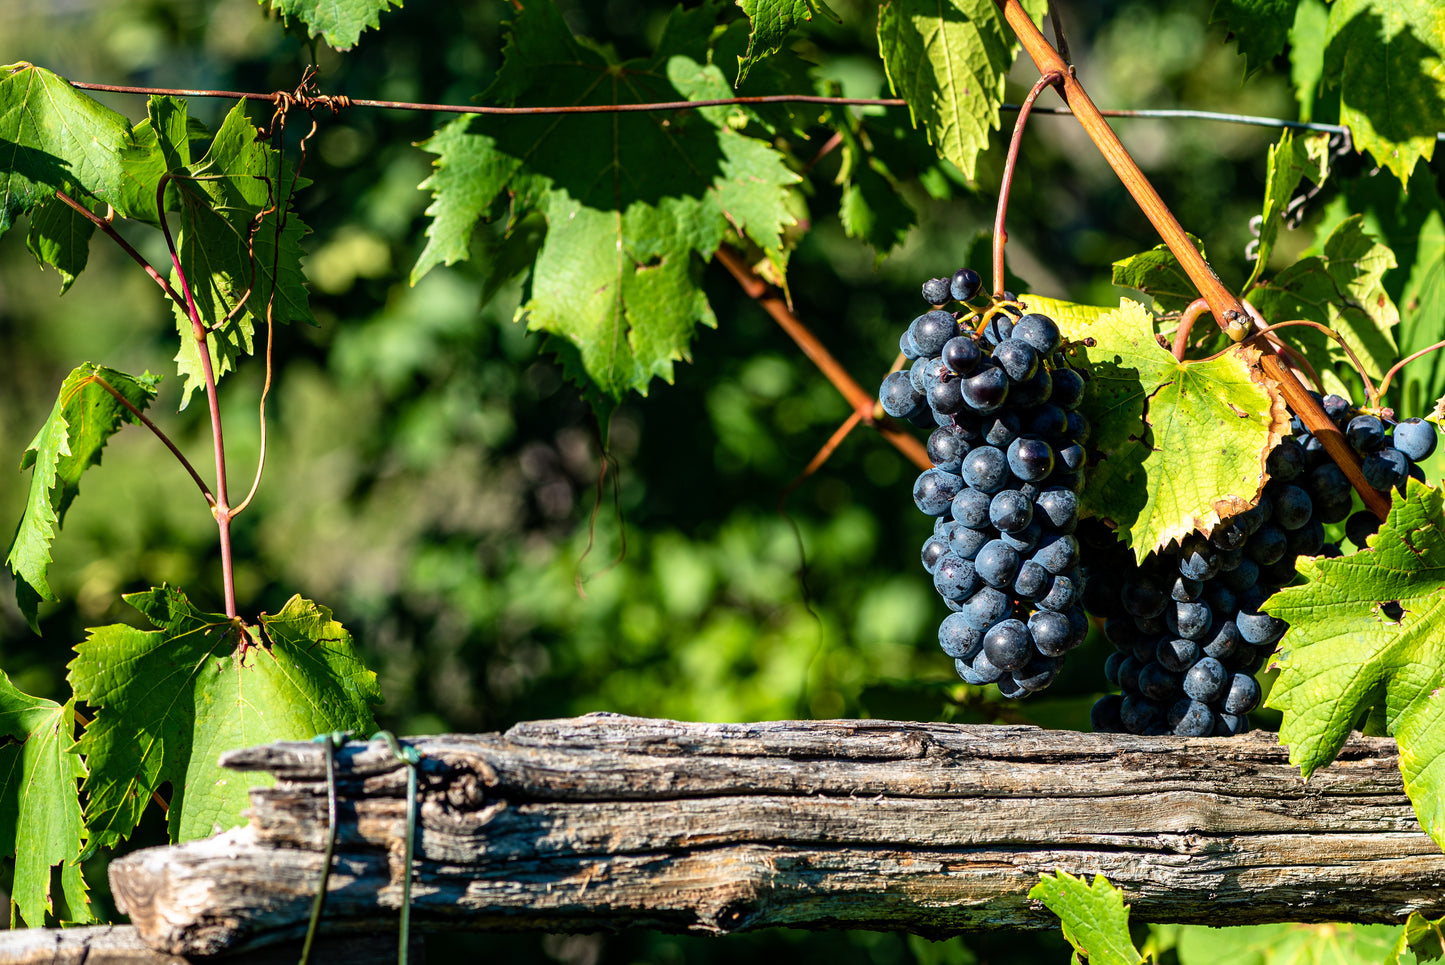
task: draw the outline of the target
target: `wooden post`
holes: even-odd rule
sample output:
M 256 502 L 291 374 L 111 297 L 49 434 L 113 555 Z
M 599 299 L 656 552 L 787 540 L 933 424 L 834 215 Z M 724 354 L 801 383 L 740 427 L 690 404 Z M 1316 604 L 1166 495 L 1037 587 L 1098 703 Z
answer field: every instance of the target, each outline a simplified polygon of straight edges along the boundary
M 1057 927 L 1053 915 L 1026 896 L 1042 872 L 1103 873 L 1124 891 L 1136 921 L 1224 924 L 1278 921 L 1397 922 L 1412 912 L 1445 915 L 1445 856 L 1420 829 L 1402 787 L 1393 740 L 1356 738 L 1336 763 L 1303 782 L 1272 734 L 1255 733 L 1228 740 L 1051 732 L 1033 728 L 857 721 L 703 724 L 596 715 L 520 724 L 503 734 L 438 736 L 409 740 L 423 755 L 412 921 L 420 928 L 591 930 L 636 926 L 717 934 L 779 925 L 903 930 L 936 937 L 967 930 Z M 163 952 L 209 954 L 296 938 L 304 931 L 327 837 L 324 746 L 286 743 L 225 754 L 226 766 L 274 773 L 277 786 L 253 791 L 249 825 L 210 839 L 134 853 L 110 865 L 113 893 L 145 942 Z M 351 743 L 338 753 L 339 838 L 322 924 L 328 934 L 395 931 L 400 890 L 406 770 L 383 744 Z

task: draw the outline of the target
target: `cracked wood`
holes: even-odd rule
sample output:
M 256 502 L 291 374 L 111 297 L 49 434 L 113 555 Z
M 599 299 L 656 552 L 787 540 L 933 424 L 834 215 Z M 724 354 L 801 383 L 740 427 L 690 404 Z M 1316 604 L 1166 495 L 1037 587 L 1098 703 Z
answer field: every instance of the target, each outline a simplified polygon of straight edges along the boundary
M 900 929 L 932 936 L 977 929 L 1055 927 L 1056 919 L 1026 894 L 1042 872 L 1103 873 L 1125 892 L 1136 920 L 1238 924 L 1268 921 L 1399 921 L 1413 911 L 1445 915 L 1445 857 L 1420 830 L 1401 784 L 1394 742 L 1356 738 L 1333 765 L 1303 781 L 1271 734 L 1195 740 L 1054 732 L 1034 728 L 858 721 L 705 724 L 590 714 L 578 719 L 521 723 L 503 734 L 436 736 L 408 741 L 423 754 L 412 922 L 424 928 L 587 930 L 639 926 L 720 933 L 779 925 Z M 279 783 L 253 792 L 249 826 L 202 841 L 138 852 L 111 864 L 112 890 L 142 937 L 159 950 L 203 955 L 294 938 L 303 932 L 328 836 L 323 745 L 286 743 L 225 754 L 228 768 L 270 771 Z M 336 935 L 395 929 L 400 890 L 406 770 L 384 745 L 353 742 L 336 754 L 340 818 L 323 928 Z

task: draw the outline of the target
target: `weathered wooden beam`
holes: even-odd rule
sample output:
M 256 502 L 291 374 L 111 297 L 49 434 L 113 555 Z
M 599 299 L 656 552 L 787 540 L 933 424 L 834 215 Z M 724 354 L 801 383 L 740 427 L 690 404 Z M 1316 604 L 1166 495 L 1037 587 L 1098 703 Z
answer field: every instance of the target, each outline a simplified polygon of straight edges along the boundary
M 1394 742 L 1355 738 L 1335 764 L 1303 782 L 1272 734 L 1198 740 L 1054 732 L 1032 728 L 856 721 L 703 724 L 594 715 L 576 719 L 519 724 L 503 734 L 437 736 L 407 741 L 423 754 L 412 921 L 426 928 L 589 930 L 635 926 L 720 933 L 778 925 L 906 930 L 931 936 L 978 929 L 1056 927 L 1056 919 L 1026 894 L 1044 872 L 1103 873 L 1125 892 L 1136 920 L 1237 924 L 1272 921 L 1398 922 L 1412 911 L 1445 915 L 1445 855 L 1421 832 L 1401 785 Z M 304 930 L 327 836 L 324 746 L 286 743 L 228 753 L 226 766 L 273 773 L 277 786 L 253 791 L 249 826 L 203 841 L 137 852 L 111 864 L 113 894 L 147 942 L 167 952 L 210 953 L 295 937 Z M 324 919 L 328 934 L 395 929 L 399 904 L 406 772 L 383 744 L 351 743 L 336 755 L 341 818 Z

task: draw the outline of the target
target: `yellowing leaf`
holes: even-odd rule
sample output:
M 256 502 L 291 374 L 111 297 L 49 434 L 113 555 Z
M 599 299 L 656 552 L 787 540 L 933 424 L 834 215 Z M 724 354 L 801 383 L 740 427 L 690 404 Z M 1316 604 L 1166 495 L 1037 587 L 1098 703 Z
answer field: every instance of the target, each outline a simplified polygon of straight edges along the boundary
M 1116 523 L 1120 537 L 1140 558 L 1196 529 L 1208 532 L 1222 519 L 1256 503 L 1264 481 L 1264 458 L 1289 424 L 1277 387 L 1263 379 L 1254 365 L 1258 353 L 1248 348 L 1235 348 L 1215 359 L 1180 363 L 1156 341 L 1151 317 L 1140 304 L 1125 299 L 1118 309 L 1081 328 L 1060 326 L 1067 339 L 1092 338 L 1095 345 L 1080 349 L 1087 357 L 1090 376 L 1081 410 L 1091 424 L 1091 445 L 1099 460 L 1088 468 L 1081 498 L 1083 511 Z

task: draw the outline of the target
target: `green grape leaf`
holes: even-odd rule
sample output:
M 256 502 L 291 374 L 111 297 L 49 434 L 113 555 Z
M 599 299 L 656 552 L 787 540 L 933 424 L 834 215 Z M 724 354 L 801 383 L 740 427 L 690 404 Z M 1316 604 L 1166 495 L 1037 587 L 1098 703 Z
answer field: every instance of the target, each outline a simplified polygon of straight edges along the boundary
M 1128 907 L 1124 904 L 1122 894 L 1102 875 L 1096 875 L 1092 885 L 1060 869 L 1054 876 L 1044 874 L 1028 894 L 1030 898 L 1041 902 L 1061 920 L 1063 933 L 1074 949 L 1072 961 L 1077 964 L 1084 958 L 1092 965 L 1137 965 L 1144 959 L 1131 940 L 1128 924 Z
M 81 475 L 91 466 L 100 464 L 105 443 L 125 423 L 140 424 L 138 417 L 107 389 L 106 385 L 137 410 L 144 410 L 155 395 L 159 377 L 146 374 L 138 377 L 87 362 L 73 370 L 62 384 L 52 412 L 25 451 L 20 469 L 34 469 L 26 507 L 5 562 L 15 576 L 17 603 L 32 627 L 38 634 L 37 610 L 40 600 L 57 600 L 47 581 L 51 545 L 73 499 L 78 495 Z
M 1224 22 L 1235 39 L 1241 53 L 1246 57 L 1247 71 L 1252 72 L 1266 65 L 1283 50 L 1289 30 L 1294 22 L 1298 0 L 1216 0 L 1211 15 L 1211 23 Z
M 1417 912 L 1412 912 L 1400 932 L 1388 957 L 1384 959 L 1385 965 L 1400 965 L 1407 960 L 1406 955 L 1413 955 L 1416 962 L 1435 961 L 1445 957 L 1445 917 L 1430 920 Z
M 1438 844 L 1445 848 L 1445 697 L 1440 683 L 1445 677 L 1445 523 L 1440 492 L 1411 479 L 1403 498 L 1396 495 L 1388 518 L 1364 550 L 1346 558 L 1301 560 L 1299 569 L 1306 583 L 1279 591 L 1264 605 L 1268 613 L 1291 624 L 1273 660 L 1281 672 L 1266 703 L 1284 713 L 1279 736 L 1305 777 L 1332 761 L 1368 709 L 1382 709 L 1386 733 L 1396 738 L 1404 785 L 1422 827 Z
M 1400 928 L 1391 925 L 1313 924 L 1282 923 L 1221 928 L 1193 925 L 1180 926 L 1176 948 L 1180 965 L 1376 965 L 1387 959 Z
M 82 204 L 92 197 L 111 203 L 121 194 L 123 175 L 118 157 L 131 126 L 127 119 L 73 88 L 69 82 L 48 70 L 23 62 L 0 67 L 0 236 L 7 232 L 16 218 L 61 190 Z
M 83 788 L 89 799 L 86 818 L 93 846 L 113 844 L 131 833 L 154 792 L 165 782 L 171 785 L 168 826 L 172 841 L 202 837 L 239 824 L 248 786 L 216 765 L 221 751 L 347 729 L 365 733 L 376 729 L 370 706 L 382 700 L 374 674 L 362 665 L 349 634 L 326 608 L 294 596 L 276 616 L 261 614 L 258 627 L 196 609 L 180 590 L 166 586 L 124 597 L 157 629 L 145 630 L 120 624 L 91 629 L 68 668 L 75 696 L 97 710 L 78 745 L 90 771 Z M 250 645 L 243 658 L 238 647 L 244 635 Z
M 879 49 L 893 94 L 907 101 L 914 126 L 923 128 L 930 142 L 970 180 L 974 177 L 977 154 L 986 149 L 992 131 L 999 130 L 1005 76 L 1014 59 L 1018 43 L 993 0 L 886 0 L 879 9 L 878 32 Z
M 1322 94 L 1321 90 L 1324 71 L 1324 57 L 1328 12 L 1322 0 L 1298 0 L 1295 18 L 1289 34 L 1291 74 L 1291 81 L 1300 109 L 1300 119 L 1307 122 L 1313 119 Z
M 1329 134 L 1324 132 L 1298 137 L 1285 130 L 1277 144 L 1271 147 L 1268 154 L 1265 195 L 1254 267 L 1244 287 L 1246 291 L 1257 281 L 1265 269 L 1279 232 L 1280 225 L 1300 180 L 1306 176 L 1315 184 L 1322 184 L 1328 174 Z
M 510 228 L 539 211 L 547 223 L 518 316 L 533 330 L 547 332 L 568 376 L 594 388 L 599 409 L 635 390 L 645 394 L 652 378 L 672 379 L 674 362 L 687 359 L 695 326 L 717 324 L 700 282 L 701 265 L 733 231 L 777 260 L 782 257 L 784 227 L 795 222 L 787 207 L 788 188 L 798 180 L 771 144 L 735 129 L 739 113 L 720 108 L 673 114 L 639 113 L 494 118 L 477 115 L 448 123 L 422 147 L 438 156 L 435 173 L 421 186 L 433 194 L 427 244 L 413 270 L 413 283 L 433 267 L 468 258 L 473 227 L 505 197 L 512 205 Z M 715 3 L 672 13 L 653 57 L 617 64 L 573 36 L 549 0 L 536 0 L 512 24 L 501 71 L 486 98 L 505 104 L 619 104 L 697 98 L 727 84 L 719 69 L 708 64 L 708 39 L 719 8 Z
M 1340 91 L 1340 120 L 1350 131 L 1356 148 L 1368 152 L 1406 184 L 1417 161 L 1432 159 L 1439 130 L 1445 129 L 1445 21 L 1436 0 L 1336 0 L 1330 5 L 1323 73 Z
M 780 50 L 787 35 L 800 23 L 811 20 L 816 11 L 836 20 L 840 19 L 820 0 L 736 0 L 750 21 L 750 30 L 745 54 L 738 58 L 739 67 L 736 84 L 741 86 L 752 66 Z
M 74 699 L 64 704 L 23 694 L 0 670 L 0 792 L 0 853 L 16 856 L 11 898 L 25 922 L 32 927 L 44 927 L 46 913 L 52 911 L 51 882 L 53 866 L 62 865 L 60 882 L 72 922 L 94 921 L 78 860 L 85 835 L 77 782 L 86 775 L 81 758 L 69 752 L 74 742 Z
M 1399 323 L 1399 312 L 1384 286 L 1384 273 L 1397 265 L 1391 250 L 1365 233 L 1362 216 L 1353 216 L 1339 223 L 1324 242 L 1322 254 L 1304 259 L 1251 290 L 1250 300 L 1268 323 L 1304 318 L 1336 330 L 1349 345 L 1372 380 L 1378 380 L 1398 356 L 1392 329 Z M 1318 331 L 1301 326 L 1288 329 L 1290 344 L 1316 362 L 1329 390 L 1349 394 L 1348 388 L 1319 361 L 1328 359 L 1331 367 L 1353 365 L 1343 347 Z
M 1060 329 L 1068 340 L 1093 339 L 1094 345 L 1075 348 L 1085 355 L 1090 376 L 1081 410 L 1091 425 L 1091 445 L 1099 461 L 1087 468 L 1080 510 L 1116 524 L 1119 536 L 1139 558 L 1197 529 L 1208 534 L 1219 521 L 1256 503 L 1264 480 L 1264 458 L 1288 427 L 1288 414 L 1277 387 L 1265 380 L 1255 366 L 1256 350 L 1236 347 L 1213 359 L 1180 363 L 1156 341 L 1151 315 L 1140 304 L 1124 299 L 1118 309 L 1079 327 L 1061 319 Z
M 94 231 L 94 224 L 70 206 L 52 197 L 41 201 L 32 209 L 26 241 L 27 247 L 42 266 L 47 264 L 56 268 L 61 278 L 61 294 L 67 291 L 78 275 L 86 267 L 90 239 Z
M 875 158 L 862 154 L 861 148 L 845 148 L 844 161 L 840 174 L 844 189 L 838 210 L 846 235 L 861 240 L 874 247 L 878 261 L 903 240 L 917 219 L 887 168 Z
M 1181 311 L 1201 296 L 1178 260 L 1164 243 L 1149 250 L 1128 257 L 1114 263 L 1112 277 L 1113 284 L 1138 290 L 1152 296 L 1157 309 L 1162 312 Z M 1189 234 L 1190 240 L 1204 256 L 1203 241 Z
M 304 23 L 310 37 L 322 36 L 327 44 L 336 50 L 345 50 L 354 46 L 367 28 L 379 29 L 379 15 L 394 6 L 402 7 L 401 0 L 258 0 L 263 6 L 269 2 L 270 9 L 280 15 L 284 23 L 294 18 Z
M 288 164 L 278 169 L 279 156 L 266 142 L 257 140 L 257 131 L 245 114 L 244 103 L 237 103 L 227 115 L 202 159 L 190 162 L 190 121 L 172 115 L 162 129 L 159 117 L 153 113 L 151 130 L 158 138 L 157 148 L 169 163 L 180 215 L 176 246 L 200 316 L 212 332 L 207 340 L 216 379 L 233 369 L 237 358 L 253 351 L 254 323 L 266 319 L 267 305 L 274 299 L 274 321 L 314 323 L 301 264 L 301 239 L 309 230 L 291 206 L 291 194 L 310 182 L 298 180 Z M 172 305 L 181 342 L 176 361 L 183 379 L 181 408 L 205 382 L 199 347 L 190 319 L 180 306 Z M 180 277 L 172 271 L 172 286 L 180 291 Z

